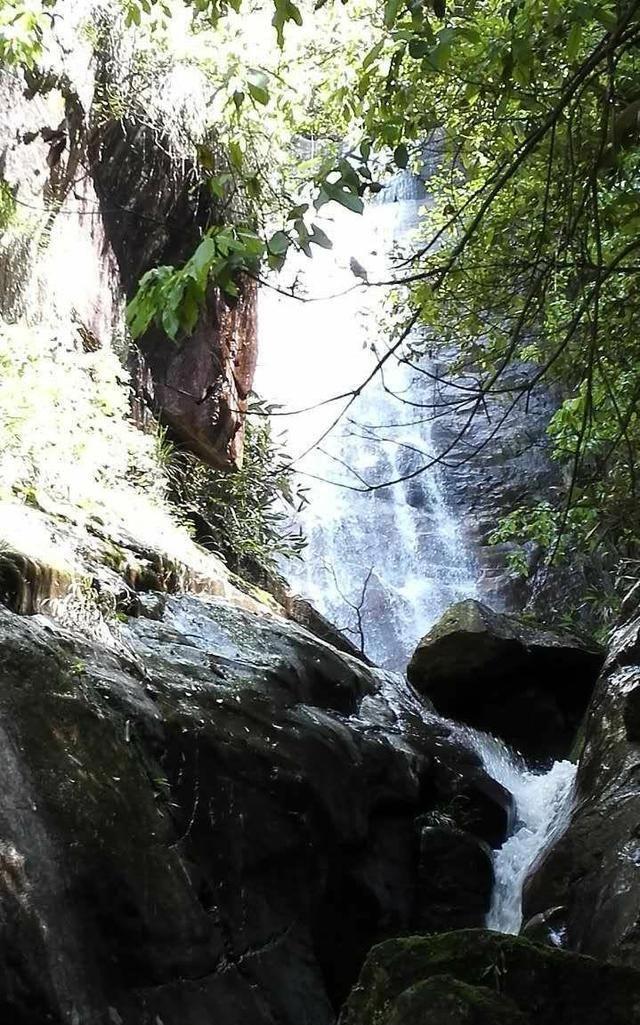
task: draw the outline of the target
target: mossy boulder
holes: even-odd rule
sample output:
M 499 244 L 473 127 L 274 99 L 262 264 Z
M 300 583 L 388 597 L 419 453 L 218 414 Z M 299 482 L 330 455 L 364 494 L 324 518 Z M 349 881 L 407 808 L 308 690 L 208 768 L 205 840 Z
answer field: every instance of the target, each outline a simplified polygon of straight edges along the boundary
M 449 975 L 431 977 L 402 992 L 395 1002 L 388 1019 L 388 1025 L 530 1025 L 530 1021 L 509 998 L 497 993 L 492 993 L 482 987 L 469 985 Z
M 630 969 L 597 962 L 590 958 L 531 943 L 525 939 L 482 930 L 465 930 L 434 936 L 413 936 L 386 941 L 371 950 L 358 981 L 340 1016 L 339 1025 L 486 1025 L 614 1025 L 638 1025 L 640 1021 L 640 973 Z
M 440 713 L 498 735 L 533 759 L 541 760 L 566 756 L 587 706 L 603 661 L 603 654 L 597 646 L 573 635 L 539 628 L 515 617 L 498 613 L 481 603 L 471 599 L 453 605 L 420 642 L 408 667 L 408 678 L 419 692 L 430 699 Z

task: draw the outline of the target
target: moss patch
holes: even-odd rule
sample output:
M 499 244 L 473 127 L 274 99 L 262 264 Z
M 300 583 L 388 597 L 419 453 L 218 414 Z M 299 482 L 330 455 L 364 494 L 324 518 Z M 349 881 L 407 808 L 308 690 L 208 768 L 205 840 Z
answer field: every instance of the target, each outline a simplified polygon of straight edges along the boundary
M 446 975 L 470 987 L 511 1001 L 519 1014 L 503 1020 L 517 1025 L 522 1019 L 521 1011 L 533 1025 L 634 1025 L 640 1022 L 640 972 L 597 962 L 590 958 L 531 943 L 524 939 L 481 930 L 464 930 L 437 936 L 401 938 L 383 943 L 372 950 L 340 1020 L 340 1025 L 368 1025 L 378 1017 L 380 1025 L 391 1025 L 401 996 L 422 982 Z M 450 1020 L 465 1022 L 465 1017 Z

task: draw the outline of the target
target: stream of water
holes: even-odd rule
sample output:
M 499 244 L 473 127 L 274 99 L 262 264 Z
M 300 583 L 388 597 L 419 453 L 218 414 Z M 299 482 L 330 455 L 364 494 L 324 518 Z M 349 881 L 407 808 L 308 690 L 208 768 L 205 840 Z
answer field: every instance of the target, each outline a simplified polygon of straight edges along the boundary
M 568 760 L 556 761 L 547 772 L 531 770 L 523 759 L 497 738 L 478 735 L 481 739 L 475 743 L 487 772 L 513 795 L 515 806 L 515 822 L 512 833 L 494 856 L 495 881 L 491 907 L 487 919 L 487 926 L 497 931 L 518 934 L 522 921 L 522 891 L 527 875 L 539 856 L 566 827 L 572 807 L 577 766 Z
M 361 218 L 340 210 L 318 220 L 335 244 L 331 251 L 316 251 L 313 259 L 298 263 L 288 272 L 308 301 L 300 301 L 263 288 L 260 307 L 260 359 L 257 378 L 257 392 L 281 407 L 272 422 L 276 430 L 287 427 L 289 451 L 295 456 L 301 482 L 309 488 L 310 503 L 297 519 L 309 541 L 302 561 L 286 564 L 285 571 L 292 586 L 307 598 L 382 667 L 402 671 L 418 641 L 453 601 L 477 596 L 475 559 L 448 501 L 447 491 L 436 464 L 420 472 L 433 454 L 432 424 L 435 401 L 433 379 L 393 358 L 353 402 L 325 400 L 359 387 L 387 349 L 394 330 L 378 289 L 360 287 L 361 275 L 372 281 L 387 279 L 399 246 L 405 253 L 420 218 L 428 215 L 428 196 L 421 182 L 406 173 L 398 177 L 381 202 L 371 203 Z M 518 932 L 521 922 L 522 885 L 532 864 L 566 822 L 571 808 L 575 766 L 566 761 L 556 762 L 547 773 L 533 771 L 500 740 L 462 728 L 490 775 L 512 793 L 517 808 L 513 833 L 495 856 L 495 889 L 487 926 L 503 932 Z M 379 486 L 401 478 L 392 488 Z M 420 366 L 432 368 L 427 355 Z
M 402 671 L 419 639 L 453 601 L 476 594 L 476 571 L 460 525 L 452 514 L 437 464 L 421 472 L 433 454 L 434 385 L 432 379 L 393 357 L 347 409 L 345 399 L 317 406 L 338 393 L 355 389 L 367 378 L 393 338 L 394 327 L 382 304 L 385 289 L 365 288 L 353 269 L 373 281 L 388 279 L 393 251 L 409 245 L 427 197 L 420 182 L 408 174 L 400 176 L 383 202 L 371 203 L 361 218 L 339 209 L 320 221 L 334 243 L 333 251 L 314 251 L 314 258 L 294 266 L 289 275 L 301 281 L 310 301 L 303 302 L 263 289 L 260 308 L 260 355 L 256 390 L 286 410 L 313 407 L 306 412 L 274 417 L 274 426 L 288 429 L 288 448 L 296 457 L 301 482 L 309 489 L 310 504 L 298 520 L 309 542 L 301 563 L 287 563 L 286 574 L 291 584 L 352 638 L 378 665 Z

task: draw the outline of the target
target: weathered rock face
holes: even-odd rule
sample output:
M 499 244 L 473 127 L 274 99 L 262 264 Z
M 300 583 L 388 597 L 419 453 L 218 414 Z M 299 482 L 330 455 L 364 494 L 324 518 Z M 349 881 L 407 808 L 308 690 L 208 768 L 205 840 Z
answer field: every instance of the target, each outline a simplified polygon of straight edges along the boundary
M 640 785 L 640 749 L 637 732 L 637 689 L 640 684 L 640 617 L 636 614 L 615 632 L 607 660 L 595 691 L 584 730 L 584 745 L 577 775 L 575 808 L 569 827 L 533 871 L 525 887 L 524 901 L 525 917 L 533 916 L 560 904 L 563 913 L 555 911 L 555 932 L 570 949 L 640 967 Z
M 257 357 L 257 284 L 248 278 L 243 281 L 239 298 L 227 300 L 218 289 L 210 288 L 206 305 L 192 334 L 175 344 L 157 327 L 151 327 L 139 343 L 145 360 L 135 369 L 139 390 L 175 434 L 206 462 L 223 469 L 241 464 L 244 420 Z M 91 140 L 92 169 L 102 207 L 106 233 L 118 263 L 126 295 L 131 298 L 142 275 L 152 267 L 164 265 L 180 266 L 195 250 L 205 230 L 218 222 L 221 215 L 199 169 L 193 161 L 172 156 L 171 141 L 162 138 L 150 127 L 120 122 L 109 125 Z
M 129 618 L 115 648 L 82 639 L 41 616 L 20 617 L 0 607 L 0 721 L 3 788 L 0 797 L 0 995 L 2 1020 L 17 1025 L 78 1022 L 188 1025 L 330 1025 L 372 942 L 416 928 L 419 887 L 443 872 L 442 862 L 468 835 L 461 830 L 474 821 L 475 837 L 487 839 L 500 815 L 506 831 L 507 798 L 491 789 L 477 757 L 396 678 L 369 668 L 274 615 L 249 611 L 222 599 L 147 597 L 139 607 L 154 618 Z M 453 843 L 421 848 L 428 816 L 452 818 Z
M 438 392 L 441 407 L 433 429 L 436 450 L 446 452 L 456 446 L 440 468 L 449 504 L 464 525 L 464 532 L 477 560 L 479 595 L 493 607 L 510 610 L 523 608 L 530 596 L 541 552 L 533 543 L 524 549 L 511 541 L 492 546 L 487 542 L 503 517 L 517 507 L 549 499 L 549 494 L 562 485 L 559 467 L 551 458 L 546 427 L 558 404 L 558 396 L 539 384 L 516 399 L 517 392 L 535 373 L 531 366 L 515 365 L 506 368 L 501 377 L 501 387 L 514 389 L 511 393 L 488 396 L 482 410 L 467 425 L 469 409 L 460 403 L 460 385 L 477 389 L 479 376 L 455 374 L 453 385 L 439 385 Z M 508 557 L 515 552 L 521 554 L 528 565 L 530 577 L 527 581 L 509 568 Z M 457 352 L 444 353 L 442 364 L 436 371 L 449 378 L 448 360 L 456 361 Z M 463 445 L 454 444 L 464 429 Z
M 499 736 L 531 758 L 538 760 L 561 757 L 568 753 L 590 697 L 603 657 L 599 650 L 570 635 L 537 629 L 513 617 L 497 613 L 479 602 L 468 600 L 451 607 L 419 644 L 408 667 L 408 678 L 418 690 L 431 699 L 439 712 Z
M 523 939 L 477 930 L 469 930 L 431 937 L 412 937 L 385 942 L 371 951 L 360 977 L 340 1017 L 340 1025 L 477 1025 L 634 1025 L 640 1022 L 640 973 L 530 943 Z
M 124 359 L 128 345 L 123 316 L 124 304 L 134 293 L 141 274 L 157 264 L 180 265 L 194 251 L 205 229 L 218 221 L 215 205 L 193 159 L 181 158 L 155 130 L 117 121 L 105 123 L 103 106 L 94 117 L 100 94 L 89 36 L 77 33 L 77 27 L 90 16 L 92 5 L 88 0 L 67 0 L 56 21 L 61 42 L 53 75 L 32 91 L 18 70 L 3 71 L 0 77 L 0 97 L 6 114 L 0 126 L 0 175 L 17 201 L 16 223 L 0 236 L 0 317 L 13 321 L 25 315 L 79 335 L 78 343 L 93 348 L 114 348 Z M 175 344 L 157 328 L 151 328 L 131 357 L 140 420 L 148 405 L 178 438 L 209 464 L 222 469 L 237 467 L 242 461 L 244 415 L 257 357 L 256 283 L 246 278 L 236 301 L 228 300 L 213 287 L 193 333 Z

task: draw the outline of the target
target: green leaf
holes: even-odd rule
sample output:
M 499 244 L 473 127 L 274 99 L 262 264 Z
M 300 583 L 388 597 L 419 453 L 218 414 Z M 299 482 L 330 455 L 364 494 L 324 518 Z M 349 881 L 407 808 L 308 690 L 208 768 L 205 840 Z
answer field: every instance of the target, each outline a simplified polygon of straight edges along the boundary
M 384 10 L 384 24 L 386 28 L 392 28 L 395 22 L 403 0 L 386 0 Z
M 228 146 L 228 152 L 231 163 L 237 170 L 241 170 L 243 165 L 243 153 L 239 143 L 233 139 Z
M 175 341 L 180 329 L 180 321 L 175 308 L 172 306 L 168 306 L 162 311 L 161 318 L 161 323 L 164 330 L 169 337 Z
M 283 253 L 282 255 L 268 254 L 267 261 L 269 268 L 277 271 L 281 270 L 284 265 L 285 261 L 285 256 Z
M 401 169 L 406 169 L 409 162 L 409 156 L 407 148 L 405 144 L 399 144 L 394 151 L 394 163 Z
M 211 263 L 215 258 L 217 254 L 217 249 L 215 241 L 211 237 L 207 236 L 202 241 L 197 248 L 190 261 L 194 268 L 199 279 L 207 275 Z
M 567 41 L 567 54 L 570 60 L 574 60 L 577 56 L 582 42 L 582 26 L 575 21 L 570 30 Z
M 262 105 L 267 105 L 269 101 L 269 93 L 267 89 L 250 82 L 248 84 L 248 91 L 252 98 Z
M 309 241 L 325 249 L 333 249 L 333 243 L 322 229 L 316 224 L 312 222 L 312 234 Z
M 294 207 L 288 212 L 287 216 L 287 220 L 295 220 L 299 218 L 305 214 L 309 208 L 309 204 L 305 203 Z
M 595 16 L 607 31 L 612 31 L 617 26 L 617 17 L 614 9 L 610 8 L 603 8 L 594 11 Z
M 277 231 L 269 240 L 267 244 L 268 250 L 272 255 L 279 256 L 285 255 L 291 243 L 289 237 L 282 231 Z
M 365 71 L 374 63 L 383 50 L 384 40 L 380 40 L 367 54 L 364 59 L 362 66 L 362 70 Z
M 252 69 L 249 71 L 248 84 L 248 90 L 251 96 L 258 102 L 265 105 L 269 102 L 268 77 L 265 73 L 257 69 Z
M 346 208 L 354 212 L 361 214 L 365 208 L 362 199 L 355 193 L 348 190 L 344 190 L 337 185 L 333 185 L 329 183 L 324 183 L 324 189 L 329 199 L 337 202 Z
M 284 45 L 284 27 L 288 21 L 292 21 L 300 27 L 302 24 L 302 16 L 297 6 L 289 0 L 274 0 L 275 6 L 275 12 L 272 20 L 272 24 L 276 30 L 277 41 L 279 46 Z
M 432 44 L 428 41 L 419 37 L 414 36 L 409 40 L 408 51 L 410 56 L 414 59 L 420 59 L 429 54 L 432 48 Z
M 223 200 L 226 186 L 232 179 L 231 175 L 227 173 L 223 173 L 210 179 L 209 180 L 209 187 L 213 194 Z

